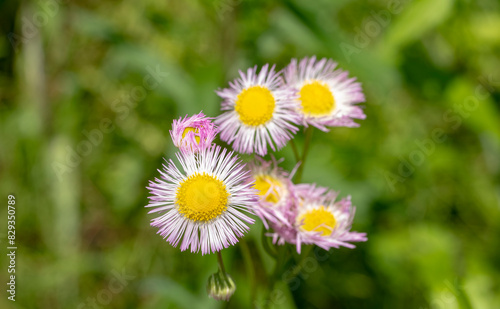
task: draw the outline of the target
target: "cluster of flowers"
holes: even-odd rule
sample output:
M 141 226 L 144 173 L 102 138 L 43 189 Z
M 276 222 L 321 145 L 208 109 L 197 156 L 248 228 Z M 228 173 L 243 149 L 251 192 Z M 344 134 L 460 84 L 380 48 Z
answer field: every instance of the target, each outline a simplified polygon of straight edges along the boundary
M 350 196 L 337 201 L 337 193 L 323 187 L 318 187 L 314 184 L 293 184 L 291 177 L 287 172 L 278 167 L 276 161 L 269 162 L 259 159 L 257 163 L 251 164 L 251 169 L 255 182 L 255 186 L 259 191 L 260 198 L 255 212 L 263 221 L 266 228 L 271 227 L 275 232 L 268 234 L 273 238 L 273 242 L 281 245 L 288 243 L 296 245 L 297 252 L 301 254 L 301 244 L 314 244 L 326 250 L 343 246 L 350 248 L 355 248 L 350 242 L 366 241 L 366 234 L 350 231 L 356 207 L 352 206 Z
M 314 244 L 327 250 L 332 247 L 355 247 L 349 242 L 366 241 L 365 233 L 350 232 L 355 210 L 349 197 L 337 200 L 337 193 L 313 184 L 293 184 L 292 175 L 278 167 L 278 161 L 273 158 L 269 162 L 260 157 L 268 154 L 268 148 L 275 151 L 285 146 L 298 130 L 298 126 L 313 126 L 323 131 L 328 131 L 328 127 L 339 126 L 356 127 L 355 119 L 364 119 L 365 115 L 357 103 L 364 102 L 361 85 L 345 71 L 336 68 L 337 64 L 331 60 L 312 57 L 299 60 L 294 60 L 284 69 L 276 73 L 275 66 L 264 65 L 258 73 L 257 67 L 250 68 L 226 88 L 216 92 L 223 100 L 221 108 L 224 113 L 215 119 L 207 117 L 202 113 L 174 121 L 171 132 L 172 140 L 179 151 L 176 155 L 181 169 L 170 159 L 160 172 L 161 177 L 151 181 L 148 188 L 152 194 L 148 207 L 152 207 L 151 213 L 159 213 L 158 217 L 153 219 L 151 225 L 157 227 L 160 235 L 174 246 L 180 245 L 180 250 L 200 251 L 204 254 L 219 251 L 238 242 L 254 221 L 248 214 L 255 213 L 272 232 L 268 233 L 276 244 L 290 243 L 296 245 L 297 251 L 301 252 L 301 244 Z M 254 161 L 247 165 L 243 164 L 235 154 L 215 144 L 214 140 L 218 134 L 222 140 L 230 144 L 237 153 L 256 153 Z

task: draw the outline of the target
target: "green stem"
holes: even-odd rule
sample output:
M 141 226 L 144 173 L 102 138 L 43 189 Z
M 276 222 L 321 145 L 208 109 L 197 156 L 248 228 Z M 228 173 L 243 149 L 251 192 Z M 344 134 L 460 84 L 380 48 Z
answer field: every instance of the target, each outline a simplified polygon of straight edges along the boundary
M 296 162 L 297 164 L 300 160 L 300 156 L 299 153 L 297 149 L 297 147 L 293 139 L 289 142 L 291 142 L 291 146 L 293 151 Z
M 218 262 L 219 270 L 222 271 L 223 274 L 226 275 L 226 273 L 222 257 L 220 250 L 219 252 L 218 250 L 217 254 L 217 258 Z
M 251 303 L 253 303 L 256 299 L 256 288 L 255 269 L 249 247 L 245 239 L 241 239 L 240 243 L 241 243 L 240 247 L 244 260 L 251 286 L 250 296 L 251 298 Z
M 305 247 L 300 256 L 300 259 L 298 259 L 297 267 L 294 268 L 288 280 L 292 280 L 294 278 L 299 275 L 303 268 L 303 264 L 305 263 L 305 259 L 310 255 L 310 253 L 314 247 L 313 245 L 310 245 Z
M 266 229 L 263 225 L 261 237 L 262 241 L 262 246 L 263 244 L 264 249 L 271 257 L 276 258 L 277 254 L 277 253 L 274 249 L 274 248 L 269 245 L 269 237 L 265 235 L 266 231 Z
M 274 272 L 272 276 L 272 281 L 276 281 L 277 276 L 278 277 L 282 267 L 282 265 L 285 259 L 287 246 L 285 245 L 281 245 L 283 246 L 279 246 L 278 251 L 278 255 L 277 262 L 275 266 Z
M 268 287 L 267 289 L 268 293 L 266 301 L 264 308 L 268 308 L 270 307 L 271 297 L 274 290 L 275 285 L 278 280 L 280 274 L 282 269 L 285 264 L 286 260 L 287 247 L 288 246 L 284 245 L 278 247 L 278 255 L 275 267 L 273 272 L 269 279 L 268 283 Z
M 301 162 L 299 167 L 295 176 L 296 178 L 296 183 L 300 183 L 302 179 L 303 170 L 305 165 L 306 160 L 309 152 L 310 144 L 312 137 L 313 129 L 315 129 L 311 126 L 310 126 L 305 129 L 305 137 L 304 148 L 301 160 L 299 161 Z

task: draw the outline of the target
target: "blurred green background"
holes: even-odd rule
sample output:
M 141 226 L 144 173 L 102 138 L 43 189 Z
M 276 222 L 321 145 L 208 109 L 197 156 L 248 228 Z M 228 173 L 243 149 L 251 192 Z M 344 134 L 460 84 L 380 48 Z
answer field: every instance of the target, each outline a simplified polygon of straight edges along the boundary
M 216 256 L 186 253 L 165 243 L 149 225 L 147 181 L 157 176 L 164 156 L 171 157 L 175 152 L 168 133 L 172 119 L 202 110 L 210 116 L 218 116 L 220 100 L 213 91 L 237 76 L 238 69 L 275 62 L 280 69 L 292 58 L 315 55 L 332 58 L 362 82 L 367 98 L 365 109 L 367 116 L 359 128 L 336 128 L 327 133 L 316 131 L 303 179 L 340 191 L 342 196 L 351 195 L 358 212 L 352 229 L 368 233 L 369 242 L 359 244 L 355 250 L 339 249 L 313 264 L 273 303 L 274 308 L 500 308 L 500 3 L 494 0 L 346 1 L 270 1 L 232 0 L 210 1 L 89 1 L 44 0 L 38 1 L 0 1 L 0 165 L 2 198 L 0 282 L 7 282 L 6 234 L 7 194 L 17 196 L 17 299 L 14 305 L 2 291 L 0 308 L 94 308 L 114 308 L 252 308 L 255 304 L 250 299 L 250 282 L 239 245 L 223 251 L 227 268 L 239 287 L 228 304 L 208 299 L 205 290 L 206 279 L 216 270 Z M 257 223 L 246 239 L 253 256 L 260 300 L 266 292 L 265 275 L 274 265 L 260 246 L 262 224 Z M 277 154 L 286 158 L 282 166 L 290 170 L 295 163 L 289 146 Z M 297 135 L 299 145 L 304 135 Z

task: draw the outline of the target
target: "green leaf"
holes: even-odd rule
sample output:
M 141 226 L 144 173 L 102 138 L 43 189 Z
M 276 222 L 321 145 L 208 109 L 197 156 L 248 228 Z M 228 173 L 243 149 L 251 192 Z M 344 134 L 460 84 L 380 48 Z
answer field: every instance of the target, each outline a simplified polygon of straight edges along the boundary
M 405 45 L 418 39 L 426 33 L 446 21 L 452 11 L 453 3 L 454 0 L 423 0 L 421 1 L 414 1 L 404 7 L 401 13 L 395 20 L 388 30 L 385 39 L 384 46 L 387 51 L 394 51 L 399 49 Z

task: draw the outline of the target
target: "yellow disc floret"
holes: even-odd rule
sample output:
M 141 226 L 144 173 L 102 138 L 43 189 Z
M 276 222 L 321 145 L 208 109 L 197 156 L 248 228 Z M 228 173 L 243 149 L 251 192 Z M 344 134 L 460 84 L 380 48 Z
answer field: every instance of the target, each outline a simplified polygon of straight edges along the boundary
M 303 214 L 298 218 L 298 222 L 302 222 L 301 229 L 308 231 L 321 232 L 321 236 L 329 236 L 332 232 L 336 224 L 336 220 L 333 214 L 323 206 L 310 210 Z
M 194 134 L 199 133 L 199 130 L 192 127 L 186 127 L 183 132 L 182 135 L 182 139 L 184 139 L 189 132 L 193 132 Z M 195 139 L 198 145 L 200 142 L 200 137 L 196 135 L 195 138 Z
M 206 174 L 195 173 L 185 180 L 181 182 L 176 194 L 176 198 L 179 212 L 188 219 L 195 221 L 209 221 L 219 216 L 227 209 L 228 197 L 229 195 L 223 182 L 213 176 Z
M 273 203 L 277 203 L 280 199 L 280 192 L 284 185 L 276 178 L 272 176 L 268 175 L 259 175 L 255 177 L 255 183 L 254 188 L 259 190 L 259 195 L 267 202 Z
M 251 126 L 257 126 L 265 124 L 272 118 L 275 107 L 275 100 L 270 90 L 261 86 L 253 86 L 243 90 L 237 97 L 237 100 L 235 104 L 235 109 L 238 114 L 241 121 L 245 124 Z
M 314 81 L 314 82 L 304 85 L 301 89 L 299 94 L 302 107 L 302 113 L 313 116 L 322 116 L 327 115 L 331 113 L 335 107 L 335 101 L 334 97 L 332 93 L 327 85 L 318 81 Z

